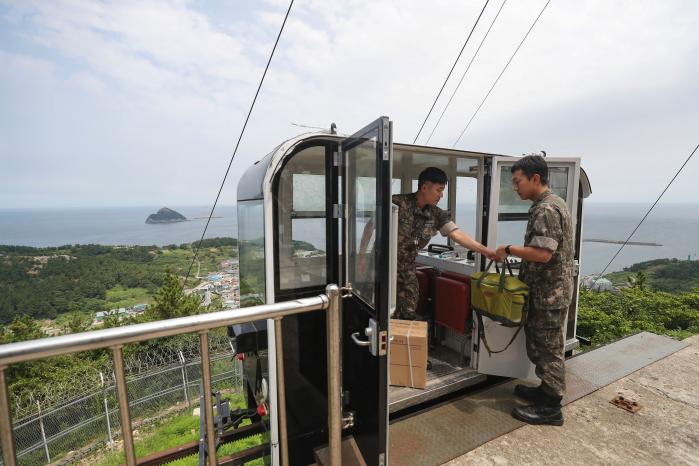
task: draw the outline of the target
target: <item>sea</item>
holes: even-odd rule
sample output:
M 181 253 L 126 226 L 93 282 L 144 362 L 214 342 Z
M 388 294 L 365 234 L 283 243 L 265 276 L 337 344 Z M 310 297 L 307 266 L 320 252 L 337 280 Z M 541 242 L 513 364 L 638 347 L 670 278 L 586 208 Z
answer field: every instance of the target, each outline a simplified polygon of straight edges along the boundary
M 167 206 L 187 217 L 189 221 L 169 224 L 146 224 L 145 219 L 161 207 L 124 207 L 53 209 L 0 209 L 0 244 L 44 247 L 71 244 L 134 245 L 163 245 L 189 243 L 200 239 L 212 206 Z M 657 243 L 662 246 L 626 245 L 611 264 L 606 266 L 622 245 L 583 241 L 581 259 L 582 275 L 598 274 L 607 267 L 606 272 L 618 271 L 635 263 L 660 258 L 699 259 L 699 203 L 659 203 L 634 235 L 632 241 Z M 625 241 L 651 205 L 644 203 L 590 203 L 584 205 L 583 238 Z M 217 207 L 206 231 L 205 238 L 220 237 L 238 237 L 235 205 L 222 205 Z M 322 239 L 313 236 L 322 229 L 312 228 L 302 237 L 323 249 Z

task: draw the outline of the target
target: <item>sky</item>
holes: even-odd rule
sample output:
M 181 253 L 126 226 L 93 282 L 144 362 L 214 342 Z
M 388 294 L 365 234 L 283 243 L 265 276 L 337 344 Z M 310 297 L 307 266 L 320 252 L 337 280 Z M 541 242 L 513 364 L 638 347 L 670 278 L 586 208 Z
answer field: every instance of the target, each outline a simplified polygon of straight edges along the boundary
M 215 0 L 111 1 L 84 0 L 0 1 L 0 208 L 133 206 L 137 205 L 212 205 L 288 5 L 286 1 Z M 592 202 L 652 202 L 699 142 L 699 2 L 672 0 L 597 1 L 552 0 L 456 148 L 512 155 L 544 150 L 551 156 L 579 156 L 592 184 Z M 411 143 L 485 1 L 296 0 L 227 180 L 219 203 L 233 205 L 238 179 L 249 166 L 287 138 L 308 130 L 297 125 L 327 127 L 334 121 L 341 133 L 350 134 L 383 114 L 394 121 L 394 141 Z M 430 146 L 451 147 L 547 0 L 508 0 L 430 141 Z M 424 142 L 503 1 L 490 0 L 419 142 Z M 699 155 L 695 155 L 663 199 L 667 202 L 696 202 L 699 197 Z

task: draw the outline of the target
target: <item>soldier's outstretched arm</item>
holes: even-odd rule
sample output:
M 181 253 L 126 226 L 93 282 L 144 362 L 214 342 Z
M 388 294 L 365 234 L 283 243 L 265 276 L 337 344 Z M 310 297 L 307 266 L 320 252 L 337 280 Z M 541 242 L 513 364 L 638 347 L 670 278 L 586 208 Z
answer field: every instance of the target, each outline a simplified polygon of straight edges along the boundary
M 466 233 L 458 229 L 450 232 L 447 236 L 462 246 L 468 249 L 481 254 L 487 257 L 491 260 L 499 260 L 499 258 L 494 250 L 486 247 Z
M 514 256 L 519 257 L 529 262 L 548 263 L 554 253 L 550 250 L 545 248 L 529 246 L 500 245 L 497 249 L 496 253 L 501 259 L 505 259 L 508 255 L 505 249 L 509 246 L 510 254 Z

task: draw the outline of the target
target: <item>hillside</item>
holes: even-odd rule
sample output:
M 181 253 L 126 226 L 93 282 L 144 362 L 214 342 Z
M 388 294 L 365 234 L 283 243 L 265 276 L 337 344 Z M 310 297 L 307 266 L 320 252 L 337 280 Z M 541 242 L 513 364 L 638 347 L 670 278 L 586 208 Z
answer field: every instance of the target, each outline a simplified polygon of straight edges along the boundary
M 193 257 L 192 244 L 161 246 L 131 246 L 69 245 L 51 248 L 38 248 L 19 246 L 0 246 L 0 324 L 7 323 L 17 316 L 25 315 L 35 319 L 54 319 L 73 310 L 84 314 L 151 301 L 152 293 L 163 284 L 163 273 L 168 269 L 176 275 L 185 275 Z M 204 239 L 199 252 L 200 274 L 217 271 L 222 260 L 237 257 L 237 241 L 232 238 Z M 194 277 L 198 269 L 196 262 L 190 275 Z M 190 286 L 199 280 L 190 277 Z
M 622 284 L 627 283 L 629 277 L 633 277 L 640 272 L 646 276 L 646 285 L 654 290 L 674 293 L 683 292 L 687 292 L 699 288 L 699 260 L 692 261 L 673 259 L 659 259 L 638 263 L 626 268 L 620 272 L 613 272 L 604 276 L 616 284 Z

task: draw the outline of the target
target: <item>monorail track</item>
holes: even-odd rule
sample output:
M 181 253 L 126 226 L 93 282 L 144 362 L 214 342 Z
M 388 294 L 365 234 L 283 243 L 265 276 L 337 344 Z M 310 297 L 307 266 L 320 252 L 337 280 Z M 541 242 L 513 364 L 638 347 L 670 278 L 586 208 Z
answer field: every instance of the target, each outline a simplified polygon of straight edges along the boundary
M 199 454 L 199 441 L 196 440 L 191 442 L 139 458 L 136 463 L 139 466 L 155 466 L 167 464 L 172 462 L 190 456 Z M 259 445 L 235 453 L 231 455 L 218 459 L 218 464 L 228 466 L 239 465 L 251 460 L 262 457 L 269 454 L 269 445 Z M 223 433 L 219 446 L 225 444 L 245 439 L 255 435 L 263 433 L 266 429 L 262 421 L 256 423 Z

